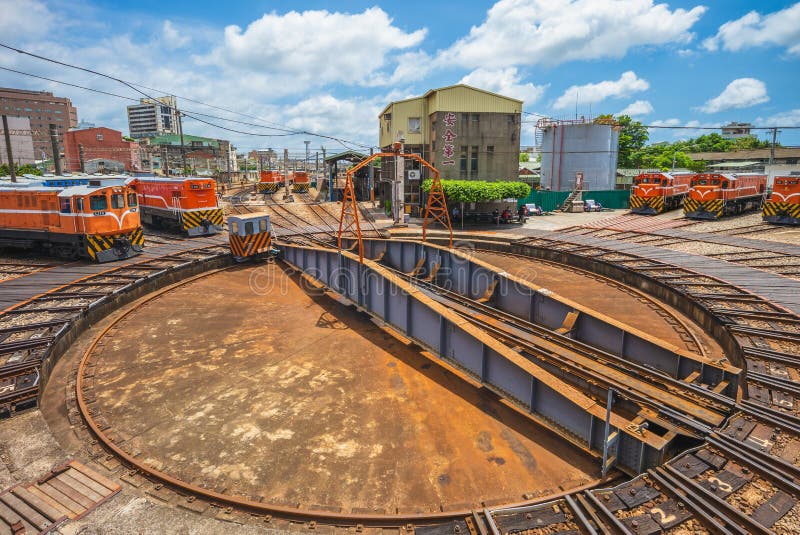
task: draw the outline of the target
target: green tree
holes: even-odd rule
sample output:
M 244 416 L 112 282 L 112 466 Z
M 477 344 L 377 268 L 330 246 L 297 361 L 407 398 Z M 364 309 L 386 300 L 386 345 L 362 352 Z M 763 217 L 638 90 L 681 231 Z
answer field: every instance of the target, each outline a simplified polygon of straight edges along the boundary
M 531 161 L 528 153 L 520 153 L 519 158 L 519 162 L 523 162 L 522 163 Z
M 632 120 L 631 116 L 621 115 L 615 118 L 613 115 L 608 114 L 599 116 L 595 121 L 596 123 L 605 124 L 612 122 L 620 126 L 618 152 L 618 166 L 624 168 L 631 168 L 636 167 L 633 155 L 645 146 L 649 138 L 648 130 L 641 122 Z
M 40 168 L 38 168 L 31 164 L 26 164 L 22 165 L 15 165 L 15 171 L 16 175 L 21 175 L 30 174 L 38 176 L 42 176 L 42 172 Z M 0 164 L 0 176 L 8 176 L 10 173 L 8 164 Z
M 449 202 L 478 202 L 513 198 L 518 199 L 527 197 L 530 193 L 531 186 L 523 182 L 500 181 L 489 182 L 485 181 L 457 180 L 442 180 L 442 186 L 446 197 Z M 422 185 L 422 192 L 429 193 L 432 183 L 432 179 L 426 179 Z

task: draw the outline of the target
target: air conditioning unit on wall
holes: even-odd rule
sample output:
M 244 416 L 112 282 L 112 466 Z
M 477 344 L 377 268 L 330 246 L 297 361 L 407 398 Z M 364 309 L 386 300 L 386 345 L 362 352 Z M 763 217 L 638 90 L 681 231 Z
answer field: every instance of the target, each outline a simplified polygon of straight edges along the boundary
M 418 170 L 410 170 L 407 172 L 407 176 L 409 181 L 414 180 L 419 180 L 420 178 L 420 171 Z

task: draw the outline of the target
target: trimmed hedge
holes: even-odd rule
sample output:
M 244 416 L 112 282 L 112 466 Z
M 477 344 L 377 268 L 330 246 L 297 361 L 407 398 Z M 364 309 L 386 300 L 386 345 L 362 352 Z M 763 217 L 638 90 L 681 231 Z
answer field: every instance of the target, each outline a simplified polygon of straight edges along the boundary
M 441 180 L 446 199 L 451 202 L 480 202 L 513 198 L 518 199 L 527 197 L 531 193 L 531 188 L 528 184 L 520 182 L 502 181 L 495 182 L 463 180 Z M 422 185 L 422 192 L 430 193 L 432 179 L 425 179 Z

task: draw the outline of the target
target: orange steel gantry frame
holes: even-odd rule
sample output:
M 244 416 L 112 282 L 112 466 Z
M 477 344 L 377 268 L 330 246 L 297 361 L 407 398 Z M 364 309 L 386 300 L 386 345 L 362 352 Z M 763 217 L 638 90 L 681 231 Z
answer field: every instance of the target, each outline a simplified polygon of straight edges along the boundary
M 433 173 L 431 190 L 428 197 L 423 223 L 423 242 L 426 241 L 429 218 L 434 222 L 439 221 L 449 232 L 449 247 L 452 248 L 453 242 L 453 233 L 438 169 L 416 154 L 403 153 L 397 152 L 383 152 L 374 154 L 347 170 L 338 233 L 338 249 L 342 249 L 342 235 L 349 231 L 354 232 L 358 246 L 359 261 L 363 264 L 363 243 L 359 220 L 359 213 L 353 185 L 353 177 L 356 172 L 378 157 L 403 157 L 415 160 L 429 169 Z

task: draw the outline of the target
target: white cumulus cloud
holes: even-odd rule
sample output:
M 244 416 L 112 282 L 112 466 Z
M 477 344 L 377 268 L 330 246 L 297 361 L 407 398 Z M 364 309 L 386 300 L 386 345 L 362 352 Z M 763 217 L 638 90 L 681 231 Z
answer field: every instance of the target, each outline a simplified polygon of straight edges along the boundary
M 4 41 L 13 41 L 9 37 L 23 33 L 27 37 L 39 35 L 45 35 L 50 27 L 55 22 L 55 18 L 44 2 L 36 0 L 1 0 L 0 5 L 0 35 L 5 36 Z
M 168 47 L 172 49 L 183 47 L 187 45 L 191 42 L 191 36 L 190 32 L 181 30 L 177 27 L 169 20 L 165 20 L 162 26 L 162 39 L 166 45 Z
M 582 85 L 574 85 L 568 88 L 553 104 L 553 109 L 567 109 L 575 106 L 577 100 L 578 104 L 591 104 L 603 101 L 608 98 L 620 98 L 629 96 L 634 93 L 649 89 L 649 83 L 645 80 L 640 78 L 632 71 L 625 71 L 618 80 L 610 80 Z
M 360 13 L 352 14 L 319 10 L 298 12 L 292 11 L 285 14 L 269 13 L 249 24 L 246 29 L 233 25 L 225 27 L 223 42 L 208 55 L 197 59 L 202 64 L 212 64 L 238 73 L 247 72 L 263 73 L 281 72 L 279 83 L 287 83 L 292 79 L 305 84 L 312 83 L 319 86 L 329 83 L 357 84 L 385 66 L 387 53 L 407 49 L 422 43 L 427 31 L 422 29 L 408 33 L 395 26 L 388 14 L 378 7 L 372 7 Z
M 731 81 L 728 85 L 718 96 L 711 99 L 697 109 L 706 113 L 716 113 L 725 110 L 735 108 L 745 108 L 769 101 L 766 85 L 760 80 L 753 78 L 742 78 Z
M 800 108 L 796 108 L 791 110 L 775 114 L 765 119 L 758 118 L 757 122 L 759 124 L 764 124 L 770 126 L 800 126 Z
M 527 104 L 533 103 L 540 99 L 547 86 L 537 86 L 532 83 L 521 83 L 521 77 L 514 66 L 508 68 L 495 70 L 480 68 L 473 71 L 461 79 L 459 83 L 465 84 L 521 100 Z
M 650 102 L 646 100 L 638 100 L 630 104 L 616 115 L 627 115 L 632 117 L 636 116 L 647 115 L 653 112 L 654 109 Z
M 472 27 L 469 34 L 441 53 L 438 59 L 442 65 L 452 64 L 469 68 L 491 65 L 495 68 L 517 65 L 545 64 L 554 65 L 569 61 L 603 58 L 622 58 L 632 47 L 691 42 L 693 35 L 690 30 L 707 9 L 703 6 L 671 10 L 666 3 L 654 4 L 653 0 L 500 0 L 490 8 L 483 24 Z
M 786 47 L 788 52 L 795 55 L 800 54 L 800 2 L 782 10 L 765 15 L 752 11 L 740 18 L 724 23 L 719 29 L 716 35 L 703 41 L 703 45 L 707 50 L 715 51 L 721 48 L 728 51 L 736 51 L 751 47 L 764 46 L 777 46 Z

